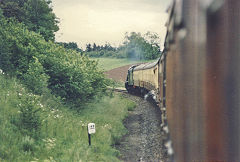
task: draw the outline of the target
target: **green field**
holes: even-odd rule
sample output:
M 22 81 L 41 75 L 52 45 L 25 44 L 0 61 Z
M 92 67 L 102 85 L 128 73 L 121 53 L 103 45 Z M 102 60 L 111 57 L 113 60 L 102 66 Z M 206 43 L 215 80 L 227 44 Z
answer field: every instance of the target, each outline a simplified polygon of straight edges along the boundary
M 133 60 L 125 59 L 109 58 L 90 58 L 93 60 L 97 60 L 99 64 L 99 67 L 105 71 L 106 71 L 119 67 L 131 64 L 139 63 L 143 62 L 147 62 L 150 60 Z

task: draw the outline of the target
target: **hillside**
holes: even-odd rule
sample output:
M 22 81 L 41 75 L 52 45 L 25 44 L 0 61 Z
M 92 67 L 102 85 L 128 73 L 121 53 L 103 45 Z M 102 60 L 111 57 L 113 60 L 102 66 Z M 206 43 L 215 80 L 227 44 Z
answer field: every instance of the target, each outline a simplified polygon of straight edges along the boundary
M 5 74 L 0 74 L 0 140 L 0 161 L 42 161 L 46 160 L 53 161 L 118 161 L 117 157 L 118 151 L 111 147 L 126 131 L 121 121 L 126 117 L 128 109 L 130 109 L 135 106 L 134 102 L 125 99 L 118 95 L 114 95 L 111 97 L 104 97 L 103 99 L 87 104 L 85 108 L 78 112 L 72 110 L 67 106 L 62 104 L 59 99 L 50 94 L 45 94 L 41 96 L 32 94 L 24 86 L 20 84 L 16 78 L 12 78 Z M 96 133 L 92 137 L 92 147 L 88 146 L 87 128 L 86 127 L 88 122 L 92 122 L 96 123 Z
M 25 24 L 17 22 L 15 19 L 8 19 L 3 17 L 0 11 L 0 131 L 0 161 L 118 161 L 117 157 L 119 153 L 113 146 L 126 131 L 121 121 L 126 117 L 128 110 L 134 107 L 135 103 L 120 96 L 115 94 L 107 89 L 111 84 L 102 71 L 98 67 L 96 61 L 92 60 L 76 51 L 67 49 L 51 41 L 45 40 L 43 36 L 38 33 L 29 30 Z M 87 124 L 94 121 L 97 130 L 92 139 L 92 146 L 88 147 Z

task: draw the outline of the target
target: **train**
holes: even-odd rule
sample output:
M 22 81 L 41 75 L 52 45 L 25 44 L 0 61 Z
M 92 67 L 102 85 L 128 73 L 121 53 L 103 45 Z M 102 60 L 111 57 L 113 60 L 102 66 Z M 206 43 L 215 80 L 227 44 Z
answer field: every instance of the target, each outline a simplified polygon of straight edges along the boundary
M 153 91 L 156 96 L 156 101 L 160 108 L 162 113 L 162 126 L 167 125 L 173 150 L 173 161 L 182 162 L 199 161 L 203 162 L 218 161 L 235 162 L 240 161 L 240 9 L 240 0 L 174 0 L 168 11 L 169 17 L 166 24 L 167 30 L 164 45 L 164 49 L 159 59 L 152 63 L 147 63 L 133 66 L 129 68 L 125 85 L 126 88 L 129 93 L 143 93 Z

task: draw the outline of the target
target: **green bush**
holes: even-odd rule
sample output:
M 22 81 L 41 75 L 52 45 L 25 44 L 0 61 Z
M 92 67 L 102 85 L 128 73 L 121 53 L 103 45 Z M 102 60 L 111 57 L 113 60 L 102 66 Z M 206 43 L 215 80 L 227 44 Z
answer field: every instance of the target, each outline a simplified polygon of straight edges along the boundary
M 39 137 L 41 129 L 42 124 L 41 113 L 41 109 L 40 104 L 37 104 L 40 102 L 38 98 L 34 95 L 30 94 L 29 96 L 23 95 L 19 93 L 19 101 L 20 101 L 17 106 L 18 107 L 20 112 L 18 121 L 16 123 L 22 133 L 22 134 L 30 136 L 35 138 Z
M 60 96 L 65 102 L 73 104 L 79 107 L 92 99 L 105 93 L 108 83 L 106 80 L 102 71 L 98 70 L 97 66 L 97 62 L 89 60 L 88 57 L 84 56 L 77 52 L 72 50 L 68 50 L 61 46 L 50 41 L 46 42 L 42 36 L 36 33 L 28 31 L 24 25 L 10 19 L 1 19 L 0 22 L 0 68 L 5 72 L 12 75 L 17 75 L 27 87 L 37 94 L 41 94 L 45 89 L 46 85 L 56 96 Z
M 29 68 L 26 73 L 25 73 L 22 75 L 23 77 L 22 81 L 33 93 L 38 94 L 42 94 L 47 91 L 48 81 L 49 77 L 44 71 L 43 67 L 36 57 L 34 57 L 35 61 L 29 64 Z

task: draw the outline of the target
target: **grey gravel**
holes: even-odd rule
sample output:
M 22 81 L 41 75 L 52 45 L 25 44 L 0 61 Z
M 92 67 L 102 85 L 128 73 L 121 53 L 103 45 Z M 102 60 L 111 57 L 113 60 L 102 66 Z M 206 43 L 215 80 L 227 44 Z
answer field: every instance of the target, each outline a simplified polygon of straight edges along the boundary
M 137 106 L 134 110 L 129 112 L 129 116 L 124 120 L 124 124 L 128 131 L 128 133 L 121 139 L 120 144 L 115 146 L 119 150 L 121 155 L 120 155 L 119 159 L 123 161 L 130 162 L 140 161 L 143 162 L 148 162 L 152 161 L 157 162 L 164 162 L 169 161 L 166 152 L 166 148 L 164 147 L 164 143 L 167 138 L 161 130 L 160 126 L 161 124 L 161 113 L 159 108 L 150 102 L 145 100 L 141 97 L 135 96 L 128 94 L 123 93 L 123 96 L 128 98 L 136 102 Z

